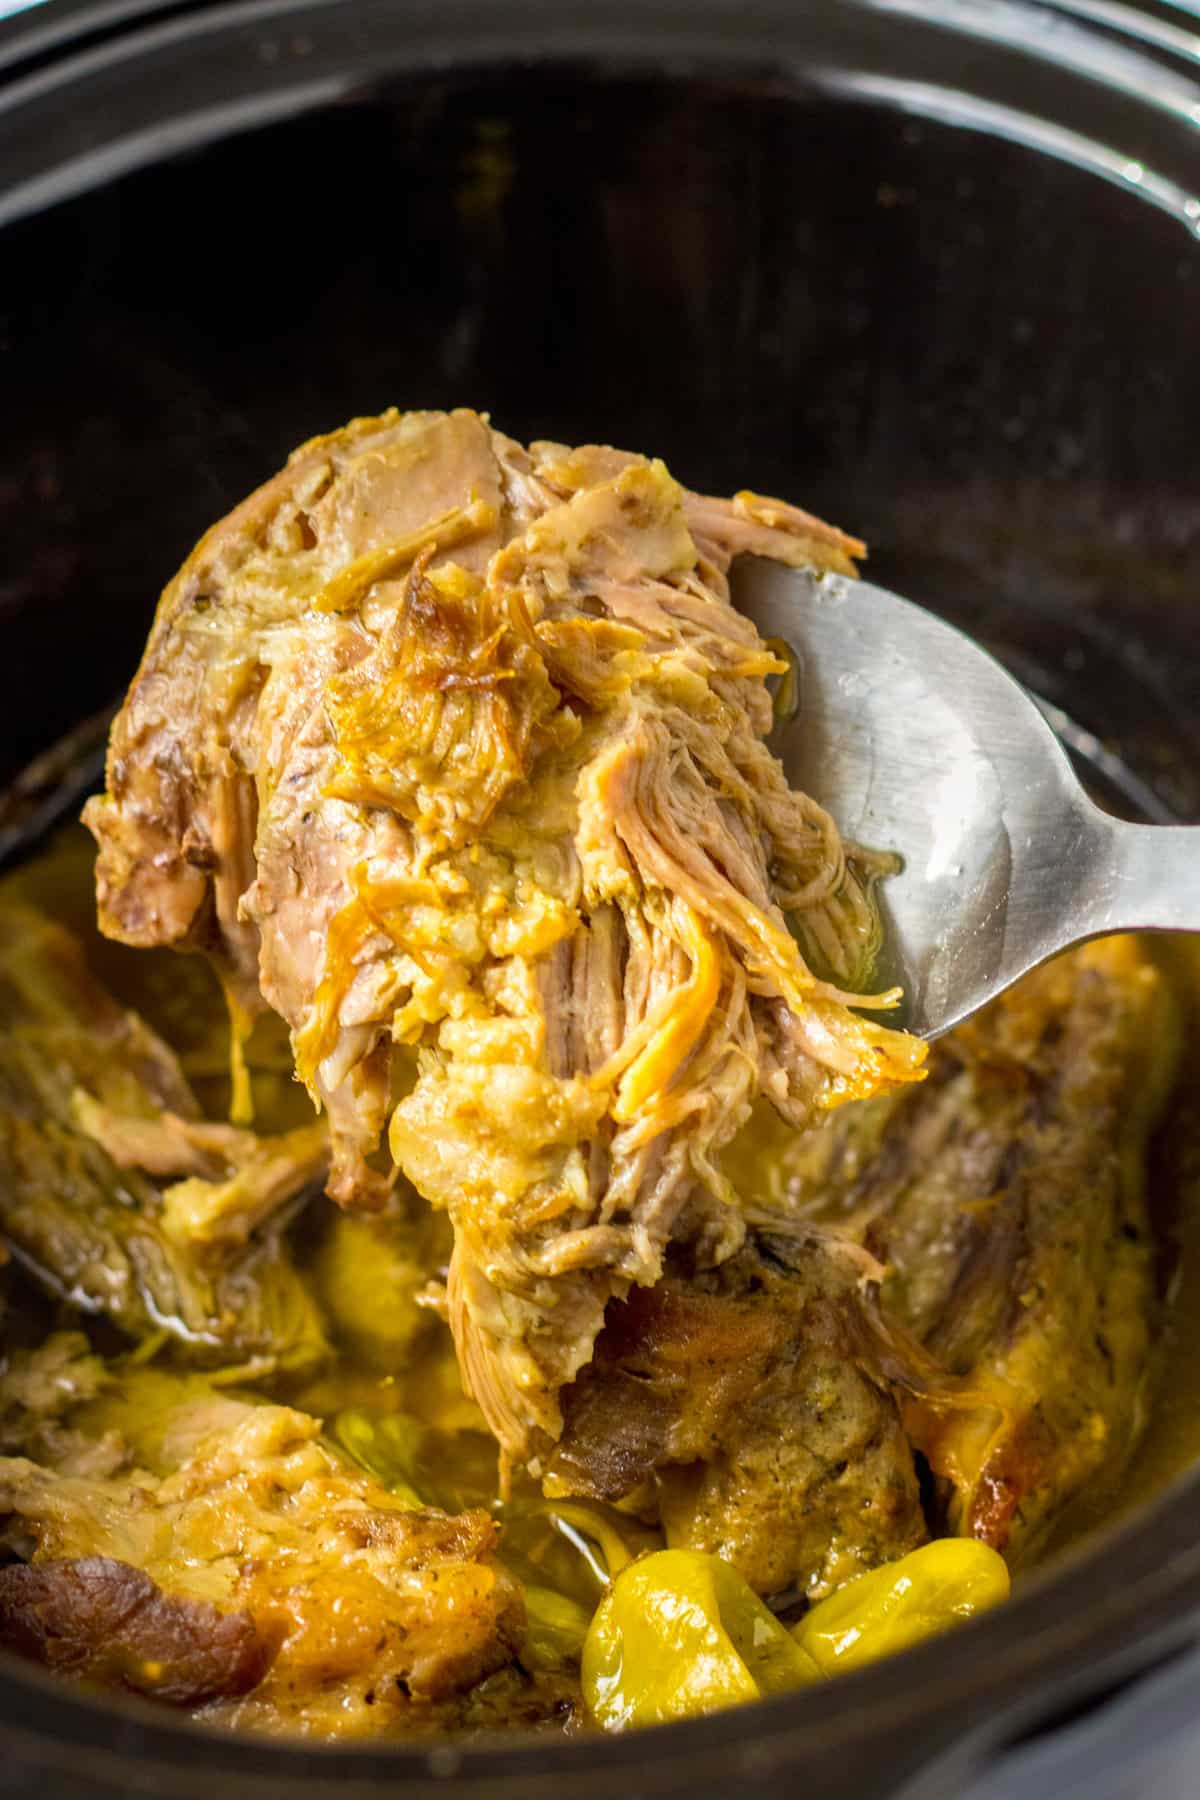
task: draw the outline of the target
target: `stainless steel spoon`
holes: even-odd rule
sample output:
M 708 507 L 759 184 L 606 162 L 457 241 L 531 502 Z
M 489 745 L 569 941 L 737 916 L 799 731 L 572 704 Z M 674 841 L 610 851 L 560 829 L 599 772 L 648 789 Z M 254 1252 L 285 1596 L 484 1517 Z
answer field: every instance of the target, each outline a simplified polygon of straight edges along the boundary
M 1027 692 L 972 639 L 920 607 L 868 582 L 795 571 L 752 557 L 734 565 L 733 598 L 765 637 L 785 640 L 796 654 L 800 702 L 792 718 L 781 720 L 771 740 L 791 780 L 830 811 L 846 837 L 901 855 L 903 870 L 881 885 L 886 944 L 877 969 L 881 985 L 903 986 L 904 1005 L 887 1019 L 931 1039 L 960 1023 L 1034 967 L 1072 944 L 1121 929 L 1200 931 L 1200 827 L 1129 824 L 1104 813 L 1084 794 L 1059 741 Z

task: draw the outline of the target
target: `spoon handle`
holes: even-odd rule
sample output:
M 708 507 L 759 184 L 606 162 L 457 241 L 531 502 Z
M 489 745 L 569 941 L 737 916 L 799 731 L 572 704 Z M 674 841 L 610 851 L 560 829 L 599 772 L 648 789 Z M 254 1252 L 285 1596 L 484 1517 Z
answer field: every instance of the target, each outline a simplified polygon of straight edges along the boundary
M 1097 835 L 1088 865 L 1079 915 L 1072 921 L 1076 938 L 1124 930 L 1200 931 L 1200 826 L 1167 826 L 1136 824 L 1105 818 L 1105 830 Z

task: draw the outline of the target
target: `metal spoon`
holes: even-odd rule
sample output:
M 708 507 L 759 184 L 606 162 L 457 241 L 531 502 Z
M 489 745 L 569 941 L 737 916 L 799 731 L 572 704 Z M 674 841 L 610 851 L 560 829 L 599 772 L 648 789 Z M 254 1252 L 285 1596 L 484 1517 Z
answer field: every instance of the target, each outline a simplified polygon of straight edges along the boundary
M 733 566 L 733 598 L 766 637 L 787 641 L 796 655 L 799 701 L 792 717 L 779 721 L 771 741 L 791 780 L 830 811 L 846 838 L 901 854 L 903 871 L 881 884 L 886 945 L 876 970 L 881 984 L 903 986 L 904 1005 L 887 1019 L 933 1039 L 964 1020 L 1030 970 L 1075 943 L 1120 930 L 1200 931 L 1200 828 L 1123 823 L 1102 811 L 1085 795 L 1056 736 L 1027 692 L 968 636 L 912 603 L 869 582 L 809 574 L 748 556 Z

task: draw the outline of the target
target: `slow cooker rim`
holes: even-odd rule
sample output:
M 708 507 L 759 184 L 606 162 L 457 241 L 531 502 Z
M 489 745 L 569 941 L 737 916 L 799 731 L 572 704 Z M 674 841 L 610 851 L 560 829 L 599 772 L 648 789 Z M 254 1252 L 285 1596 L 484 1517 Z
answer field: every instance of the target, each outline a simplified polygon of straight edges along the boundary
M 932 1733 L 932 1707 L 988 1705 L 989 1739 L 1028 1727 L 1029 1717 L 1070 1700 L 1098 1680 L 1115 1680 L 1167 1653 L 1200 1607 L 1200 1536 L 1195 1523 L 1200 1471 L 1186 1476 L 1149 1509 L 1035 1576 L 1003 1611 L 968 1628 L 973 1654 L 962 1654 L 966 1639 L 945 1639 L 826 1689 L 768 1702 L 754 1709 L 756 1767 L 795 1753 L 805 1735 L 826 1740 L 813 1745 L 816 1754 L 837 1754 L 856 1737 Z M 532 1795 L 531 1779 L 550 1761 L 554 1781 L 671 1765 L 671 1782 L 693 1757 L 711 1769 L 713 1754 L 745 1759 L 745 1719 L 735 1712 L 620 1739 L 587 1738 L 548 1745 L 546 1738 L 490 1739 L 464 1746 L 284 1746 L 238 1735 L 222 1738 L 188 1722 L 169 1724 L 148 1706 L 71 1695 L 49 1679 L 16 1665 L 0 1675 L 0 1718 L 46 1703 L 52 1706 L 59 1745 L 75 1766 L 96 1773 L 102 1761 L 130 1754 L 162 1772 L 201 1765 L 207 1781 L 221 1762 L 236 1763 L 240 1775 L 286 1758 L 289 1789 L 297 1778 L 351 1795 L 360 1783 L 409 1773 L 438 1782 L 452 1775 L 464 1784 L 509 1777 Z M 122 51 L 136 55 L 141 37 L 167 24 L 184 37 L 196 18 L 243 20 L 255 10 L 243 1 L 213 9 L 165 7 L 152 0 L 62 0 L 74 19 L 56 38 L 27 31 L 19 59 L 88 34 L 131 26 Z M 22 15 L 0 22 L 0 67 L 16 65 Z M 1102 1562 L 1117 1564 L 1128 1553 L 1139 1574 L 1097 1581 Z M 1128 1627 L 1148 1606 L 1157 1609 L 1154 1625 L 1142 1639 L 1126 1637 Z M 111 1744 L 113 1716 L 129 1720 L 130 1750 Z M 1029 1699 L 1027 1686 L 1053 1661 L 1051 1689 Z M 1071 1598 L 1094 1602 L 1053 1617 Z M 47 1736 L 34 1724 L 37 1752 L 45 1755 Z M 961 1712 L 947 1738 L 962 1733 Z M 702 12 L 723 9 L 695 1 Z M 60 74 L 73 58 L 64 50 Z
M 1148 114 L 1165 155 L 1168 139 L 1184 163 L 1167 170 L 1143 161 L 1140 146 L 1113 144 L 1111 179 L 1175 190 L 1169 203 L 1192 233 L 1200 237 L 1200 183 L 1195 182 L 1195 132 L 1200 123 L 1200 39 L 1139 15 L 1115 0 L 960 0 L 836 0 L 829 16 L 898 13 L 963 45 L 964 56 L 995 49 L 1071 78 L 1080 89 L 1101 88 L 1116 102 Z M 729 70 L 796 81 L 803 41 L 787 37 L 804 8 L 779 0 L 663 0 L 651 13 L 633 0 L 504 0 L 442 0 L 437 9 L 385 0 L 386 11 L 413 18 L 414 38 L 405 61 L 409 71 L 443 69 L 451 52 L 461 68 L 487 65 L 506 55 L 528 64 L 605 58 L 615 71 L 665 65 L 682 74 L 720 47 Z M 70 108 L 69 85 L 163 50 L 284 23 L 351 18 L 332 0 L 37 0 L 31 10 L 0 18 L 0 117 L 61 92 L 60 117 Z M 360 77 L 314 78 L 309 57 L 314 44 L 305 32 L 292 32 L 273 46 L 270 102 L 255 89 L 259 123 L 354 96 Z M 110 165 L 107 176 L 119 176 L 149 161 L 252 125 L 252 107 L 232 93 L 212 108 L 212 127 L 189 134 L 164 118 L 137 137 L 147 152 Z M 82 190 L 67 184 L 53 197 L 39 186 L 25 212 Z M 752 10 L 763 31 L 750 48 L 744 26 Z M 906 101 L 899 83 L 893 103 L 921 110 L 916 91 Z M 0 228 L 14 216 L 0 189 Z M 59 4 L 71 8 L 70 29 L 55 17 Z

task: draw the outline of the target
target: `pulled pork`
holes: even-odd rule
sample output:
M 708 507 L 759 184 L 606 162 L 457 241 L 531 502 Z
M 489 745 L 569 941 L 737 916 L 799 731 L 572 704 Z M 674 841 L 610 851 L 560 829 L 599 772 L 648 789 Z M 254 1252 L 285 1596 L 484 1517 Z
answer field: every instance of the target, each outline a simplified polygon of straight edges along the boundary
M 668 1245 L 685 1244 L 696 1267 L 716 1267 L 740 1250 L 745 1220 L 717 1159 L 763 1093 L 790 1122 L 921 1077 L 923 1046 L 848 1009 L 890 1001 L 858 994 L 876 932 L 871 887 L 884 861 L 842 841 L 832 819 L 789 785 L 765 743 L 773 718 L 768 680 L 784 666 L 730 602 L 727 569 L 738 552 L 850 574 L 862 546 L 796 508 L 745 493 L 725 502 L 688 493 L 655 461 L 607 449 L 517 444 L 467 411 L 384 415 L 313 442 L 205 538 L 163 596 L 142 665 L 112 732 L 106 793 L 85 814 L 99 844 L 98 893 L 103 930 L 127 942 L 206 948 L 217 960 L 240 1014 L 268 1002 L 289 1024 L 298 1070 L 331 1121 L 331 1195 L 347 1206 L 379 1205 L 393 1177 L 379 1148 L 454 1225 L 448 1306 L 463 1371 L 507 1457 L 538 1465 L 563 1429 L 559 1393 L 588 1362 L 609 1302 L 660 1281 Z

